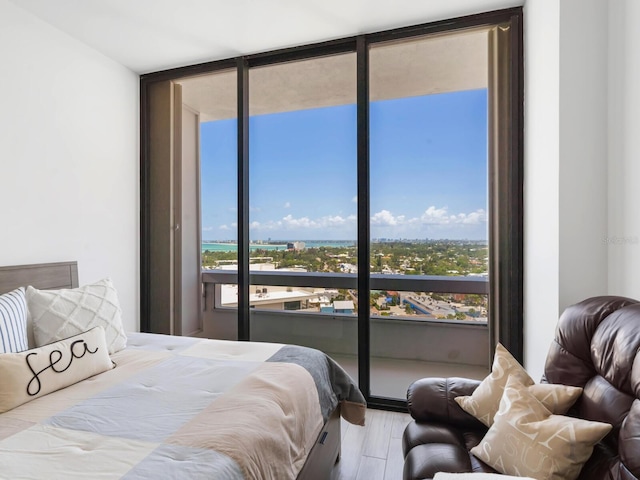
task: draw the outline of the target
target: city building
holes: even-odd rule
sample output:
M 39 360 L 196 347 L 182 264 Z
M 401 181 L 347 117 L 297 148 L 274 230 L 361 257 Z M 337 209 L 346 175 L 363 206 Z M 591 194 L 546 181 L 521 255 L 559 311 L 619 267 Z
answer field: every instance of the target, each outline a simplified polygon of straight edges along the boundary
M 297 242 L 288 242 L 287 245 L 287 250 L 303 250 L 305 247 L 305 242 L 295 241 Z
M 336 313 L 340 313 L 351 314 L 354 312 L 354 302 L 351 300 L 345 300 L 343 301 L 334 301 L 333 305 Z

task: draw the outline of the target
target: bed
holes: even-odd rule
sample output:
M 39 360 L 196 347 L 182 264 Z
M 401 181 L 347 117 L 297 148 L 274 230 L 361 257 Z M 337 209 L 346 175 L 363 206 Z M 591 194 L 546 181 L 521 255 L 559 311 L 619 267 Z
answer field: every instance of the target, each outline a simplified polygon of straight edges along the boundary
M 362 395 L 348 375 L 331 359 L 319 351 L 298 346 L 266 343 L 236 342 L 129 332 L 126 339 L 126 347 L 108 356 L 110 364 L 107 370 L 0 413 L 0 477 L 25 479 L 124 478 L 128 479 L 173 478 L 236 480 L 263 479 L 327 479 L 340 453 L 340 416 L 353 424 L 364 424 L 365 403 Z M 0 268 L 0 295 L 21 286 L 30 285 L 43 291 L 78 287 L 77 263 L 73 262 Z M 28 389 L 39 383 L 38 369 L 33 369 Z M 10 382 L 0 377 L 0 404 L 3 391 Z M 77 353 L 73 359 L 91 356 Z

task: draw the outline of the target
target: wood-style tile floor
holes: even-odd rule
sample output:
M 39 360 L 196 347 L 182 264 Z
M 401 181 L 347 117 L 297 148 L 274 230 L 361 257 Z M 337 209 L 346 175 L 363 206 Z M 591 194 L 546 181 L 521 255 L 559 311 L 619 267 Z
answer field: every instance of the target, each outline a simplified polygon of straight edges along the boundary
M 403 430 L 410 420 L 409 414 L 371 409 L 367 409 L 366 426 L 361 427 L 350 424 L 343 420 L 341 426 L 342 441 L 341 458 L 334 468 L 332 473 L 331 480 L 402 480 L 403 460 L 401 441 Z

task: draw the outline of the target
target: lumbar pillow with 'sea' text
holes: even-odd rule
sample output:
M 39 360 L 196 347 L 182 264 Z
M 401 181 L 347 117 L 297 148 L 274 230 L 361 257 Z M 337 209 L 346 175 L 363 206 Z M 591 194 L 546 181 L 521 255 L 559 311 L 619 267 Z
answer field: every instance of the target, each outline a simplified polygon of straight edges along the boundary
M 0 414 L 25 403 L 76 383 L 89 377 L 113 368 L 113 364 L 109 356 L 103 328 L 98 326 L 86 332 L 42 347 L 17 353 L 0 354 Z

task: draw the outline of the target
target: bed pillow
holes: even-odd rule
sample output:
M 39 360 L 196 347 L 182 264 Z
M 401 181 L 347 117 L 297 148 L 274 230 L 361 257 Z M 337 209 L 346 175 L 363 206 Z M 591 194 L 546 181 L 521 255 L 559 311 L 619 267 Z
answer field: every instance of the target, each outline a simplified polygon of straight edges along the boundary
M 531 389 L 531 393 L 548 409 L 555 414 L 565 414 L 582 393 L 582 388 L 553 384 L 536 384 L 526 371 L 504 346 L 498 343 L 496 349 L 491 373 L 479 385 L 472 395 L 456 397 L 455 401 L 468 413 L 472 415 L 489 427 L 493 424 L 493 419 L 498 409 L 507 380 L 512 375 L 520 379 L 523 384 Z
M 7 353 L 0 356 L 0 413 L 5 412 L 25 403 L 110 369 L 113 365 L 108 354 L 104 330 L 100 325 L 86 332 L 42 347 L 15 353 Z
M 10 292 L 0 295 L 0 353 L 9 353 L 22 351 L 28 349 L 27 332 L 27 308 L 25 291 L 22 287 Z
M 512 376 L 508 380 L 493 424 L 478 446 L 471 449 L 472 454 L 498 471 L 510 475 L 534 477 L 539 480 L 573 480 L 577 478 L 584 464 L 592 454 L 594 445 L 604 438 L 613 428 L 609 424 L 553 414 L 536 399 L 518 377 Z
M 48 344 L 81 333 L 99 325 L 104 328 L 109 353 L 112 354 L 125 348 L 127 337 L 122 325 L 121 312 L 116 290 L 109 278 L 76 289 L 38 290 L 29 286 L 26 293 L 28 308 L 32 321 L 34 337 L 36 346 Z

